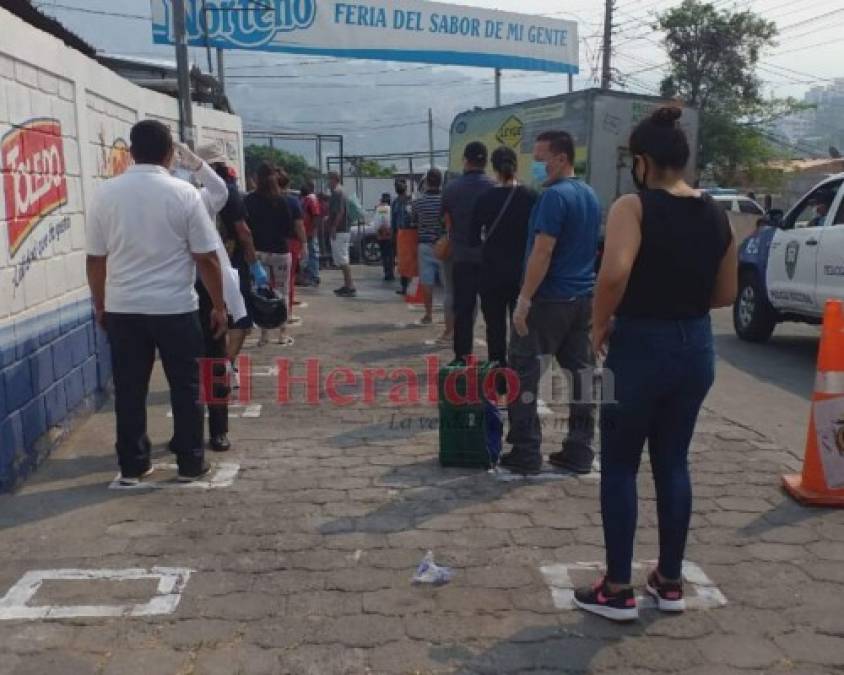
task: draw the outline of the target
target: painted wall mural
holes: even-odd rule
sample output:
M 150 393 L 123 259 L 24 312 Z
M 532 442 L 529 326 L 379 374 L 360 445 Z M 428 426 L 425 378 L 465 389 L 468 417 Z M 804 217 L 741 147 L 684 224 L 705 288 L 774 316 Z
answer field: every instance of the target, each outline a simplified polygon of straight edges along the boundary
M 109 144 L 106 140 L 105 131 L 101 129 L 99 133 L 99 143 L 101 150 L 98 172 L 98 176 L 108 178 L 114 177 L 120 175 L 125 172 L 132 162 L 128 144 L 123 138 L 119 137 Z
M 5 217 L 8 223 L 8 241 L 10 257 L 14 258 L 33 231 L 46 216 L 67 203 L 68 191 L 65 169 L 64 146 L 60 121 L 50 118 L 37 118 L 26 121 L 5 134 L 0 141 L 0 169 L 2 173 L 5 198 Z

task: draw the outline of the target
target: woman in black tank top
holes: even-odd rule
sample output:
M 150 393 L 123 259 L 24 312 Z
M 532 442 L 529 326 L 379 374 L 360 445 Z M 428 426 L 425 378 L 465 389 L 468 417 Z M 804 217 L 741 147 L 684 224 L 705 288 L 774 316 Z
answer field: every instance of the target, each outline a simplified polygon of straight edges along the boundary
M 601 419 L 601 503 L 607 558 L 607 574 L 596 586 L 575 591 L 575 603 L 583 609 L 616 620 L 629 620 L 638 617 L 635 594 L 630 584 L 637 513 L 636 483 L 643 445 L 647 441 L 657 494 L 660 553 L 657 567 L 648 576 L 647 589 L 663 611 L 682 611 L 685 607 L 681 572 L 691 512 L 691 487 L 688 466 L 688 452 L 700 407 L 714 380 L 714 353 L 709 309 L 731 305 L 737 292 L 737 249 L 727 218 L 708 196 L 690 187 L 682 177 L 691 153 L 685 134 L 678 124 L 682 111 L 674 107 L 660 108 L 636 127 L 629 142 L 633 163 L 633 179 L 640 193 L 621 197 L 611 208 L 606 228 L 605 250 L 596 290 L 593 314 L 593 345 L 597 353 L 607 352 L 604 398 L 613 402 L 604 406 Z

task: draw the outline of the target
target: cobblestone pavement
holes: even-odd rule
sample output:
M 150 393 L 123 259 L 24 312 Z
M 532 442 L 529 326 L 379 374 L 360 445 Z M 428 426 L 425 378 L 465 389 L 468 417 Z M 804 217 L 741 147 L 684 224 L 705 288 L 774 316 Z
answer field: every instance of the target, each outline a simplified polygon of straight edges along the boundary
M 0 498 L 0 597 L 30 570 L 179 567 L 193 569 L 175 613 L 163 616 L 0 621 L 0 674 L 110 674 L 441 673 L 626 673 L 682 672 L 695 675 L 749 672 L 827 675 L 844 671 L 844 511 L 799 508 L 778 489 L 781 472 L 800 468 L 798 458 L 756 432 L 705 412 L 693 442 L 695 510 L 688 554 L 728 599 L 728 606 L 669 618 L 648 609 L 636 625 L 620 626 L 555 606 L 541 566 L 603 560 L 597 476 L 503 482 L 485 472 L 439 469 L 434 406 L 391 404 L 383 394 L 378 404 L 308 405 L 302 402 L 276 407 L 273 377 L 255 377 L 254 402 L 263 404 L 261 417 L 232 419 L 233 452 L 217 460 L 241 464 L 235 483 L 219 489 L 107 490 L 114 473 L 112 416 L 107 408 L 90 418 L 19 494 Z M 294 348 L 250 348 L 258 373 L 281 354 L 295 360 L 294 374 L 303 374 L 305 357 L 320 356 L 323 369 L 412 366 L 425 383 L 425 342 L 437 329 L 399 326 L 418 318 L 368 269 L 358 299 L 339 301 L 325 288 L 300 294 L 308 303 Z M 154 581 L 112 582 L 45 581 L 30 606 L 141 603 L 154 591 Z M 647 467 L 642 472 L 637 560 L 656 557 L 655 501 Z M 428 549 L 457 572 L 451 584 L 437 588 L 411 586 L 412 571 Z M 156 444 L 168 440 L 167 397 L 159 379 L 151 395 L 150 428 Z M 560 440 L 554 416 L 547 418 L 546 452 Z M 591 572 L 573 572 L 574 582 L 591 580 Z

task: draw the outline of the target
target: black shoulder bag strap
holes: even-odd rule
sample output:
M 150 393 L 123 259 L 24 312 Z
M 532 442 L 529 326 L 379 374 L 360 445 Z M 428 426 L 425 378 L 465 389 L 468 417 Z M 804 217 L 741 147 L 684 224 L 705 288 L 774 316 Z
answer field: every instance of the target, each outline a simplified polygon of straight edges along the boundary
M 505 214 L 513 200 L 518 187 L 517 185 L 514 185 L 494 222 L 490 227 L 484 239 L 484 243 L 488 242 L 491 237 L 502 221 Z

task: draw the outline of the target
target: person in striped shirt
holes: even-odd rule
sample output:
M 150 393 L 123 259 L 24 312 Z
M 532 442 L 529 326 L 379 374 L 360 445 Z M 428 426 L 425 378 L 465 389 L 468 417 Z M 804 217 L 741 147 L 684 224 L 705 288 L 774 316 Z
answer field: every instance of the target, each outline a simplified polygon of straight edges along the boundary
M 418 245 L 419 279 L 423 293 L 425 313 L 420 322 L 424 325 L 432 324 L 433 287 L 436 283 L 440 270 L 440 262 L 434 254 L 434 244 L 445 233 L 442 215 L 442 172 L 438 169 L 433 167 L 426 173 L 424 194 L 412 203 L 412 222 L 418 233 Z

